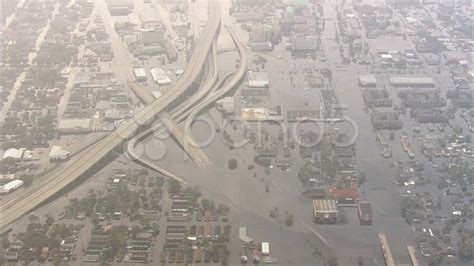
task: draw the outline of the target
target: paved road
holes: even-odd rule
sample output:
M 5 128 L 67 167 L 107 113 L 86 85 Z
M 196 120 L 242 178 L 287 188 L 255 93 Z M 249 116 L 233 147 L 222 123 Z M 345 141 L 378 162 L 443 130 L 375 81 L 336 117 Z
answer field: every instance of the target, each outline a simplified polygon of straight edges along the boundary
M 51 22 L 52 22 L 59 11 L 61 4 L 57 3 L 54 7 L 51 17 L 45 26 L 40 33 L 36 40 L 35 45 L 28 55 L 28 65 L 31 66 L 38 53 L 35 51 L 39 51 L 40 48 L 45 39 L 50 27 Z M 1 119 L 3 120 L 5 114 L 7 114 L 11 107 L 11 106 L 16 98 L 16 96 L 22 85 L 26 77 L 29 68 L 28 66 L 18 77 L 14 85 L 6 102 L 4 103 L 3 108 L 1 115 Z
M 159 119 L 163 122 L 166 127 L 171 133 L 180 146 L 181 146 L 188 156 L 192 157 L 191 158 L 198 167 L 203 167 L 210 164 L 210 160 L 203 150 L 193 145 L 189 145 L 189 141 L 184 131 L 178 124 L 171 116 L 168 112 L 161 112 L 159 115 Z M 127 82 L 128 85 L 137 95 L 147 105 L 152 103 L 155 99 L 148 89 L 141 85 L 136 82 Z M 217 72 L 217 62 L 211 67 L 216 70 L 212 72 Z M 199 89 L 198 93 L 201 91 Z
M 195 105 L 195 103 L 199 101 L 201 95 L 192 95 L 198 97 L 192 97 L 191 100 L 180 106 L 177 109 L 173 114 L 175 116 L 172 118 L 179 122 L 184 120 L 187 117 L 185 129 L 189 129 L 194 118 L 198 114 L 207 107 L 218 99 L 224 96 L 227 92 L 235 87 L 245 75 L 248 64 L 247 57 L 245 49 L 235 33 L 229 29 L 229 32 L 235 44 L 238 49 L 241 60 L 241 63 L 237 71 L 232 77 L 232 79 L 221 88 L 217 90 L 216 87 L 217 75 L 211 75 L 204 84 L 203 88 L 198 91 L 204 95 L 211 91 L 204 100 Z M 163 173 L 163 169 L 156 165 L 156 163 L 141 155 L 135 150 L 135 147 L 138 143 L 138 141 L 143 139 L 157 129 L 162 125 L 158 125 L 157 127 L 153 127 L 143 132 L 137 136 L 128 143 L 128 152 L 131 157 L 145 165 L 159 172 Z M 182 182 L 185 180 L 174 175 L 168 176 L 176 179 Z M 213 52 L 217 51 L 215 42 Z M 188 134 L 188 138 L 192 139 L 192 135 Z M 213 58 L 216 59 L 217 55 L 216 53 Z M 188 108 L 192 106 L 189 110 Z
M 52 196 L 60 191 L 84 174 L 86 174 L 104 158 L 125 139 L 129 138 L 136 134 L 138 129 L 154 119 L 158 113 L 162 111 L 176 100 L 189 88 L 194 85 L 195 81 L 200 77 L 201 72 L 214 38 L 220 28 L 221 20 L 221 12 L 218 0 L 209 0 L 209 17 L 207 22 L 193 52 L 187 68 L 182 76 L 167 93 L 135 114 L 133 118 L 125 122 L 103 140 L 97 144 L 80 158 L 69 162 L 66 167 L 61 168 L 61 170 L 53 172 L 47 179 L 48 181 L 45 186 L 39 187 L 34 186 L 27 190 L 24 196 L 17 201 L 12 203 L 3 205 L 0 209 L 2 215 L 0 223 L 0 228 L 5 229 L 8 225 L 24 215 Z

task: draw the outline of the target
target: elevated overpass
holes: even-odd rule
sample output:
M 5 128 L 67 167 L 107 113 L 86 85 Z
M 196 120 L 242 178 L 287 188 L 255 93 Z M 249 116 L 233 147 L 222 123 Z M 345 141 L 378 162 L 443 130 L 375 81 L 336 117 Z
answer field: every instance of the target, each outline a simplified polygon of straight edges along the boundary
M 196 85 L 201 73 L 208 53 L 211 47 L 213 41 L 220 28 L 221 22 L 221 13 L 219 0 L 209 0 L 209 13 L 208 20 L 202 32 L 201 37 L 197 43 L 193 52 L 187 68 L 179 80 L 172 86 L 168 92 L 158 99 L 135 114 L 134 117 L 123 123 L 118 128 L 88 151 L 81 157 L 67 163 L 67 165 L 52 173 L 47 176 L 43 186 L 34 186 L 29 189 L 15 201 L 2 205 L 0 211 L 2 215 L 0 221 L 0 228 L 4 229 L 8 225 L 29 212 L 52 196 L 56 194 L 66 187 L 78 178 L 87 173 L 100 162 L 114 149 L 126 139 L 133 137 L 139 131 L 151 123 L 160 112 L 180 101 L 185 91 Z
M 152 95 L 150 91 L 148 90 L 143 86 L 137 82 L 135 81 L 128 81 L 127 84 L 137 96 L 141 101 L 147 105 L 151 104 L 156 98 Z
M 193 146 L 189 146 L 186 135 L 183 130 L 179 125 L 172 117 L 168 112 L 161 112 L 157 115 L 159 119 L 166 128 L 170 131 L 174 138 L 177 142 L 198 167 L 203 167 L 210 164 L 210 160 L 203 150 L 197 147 Z M 147 88 L 138 83 L 130 80 L 127 84 L 142 101 L 147 105 L 152 104 L 155 98 Z M 210 64 L 209 68 L 211 75 L 217 72 L 217 61 L 212 59 L 212 54 L 210 54 L 209 59 Z M 199 94 L 202 90 L 199 89 L 196 94 Z
M 245 75 L 248 64 L 246 52 L 244 47 L 241 43 L 238 38 L 232 30 L 228 29 L 237 48 L 241 59 L 241 63 L 238 69 L 232 77 L 233 78 L 220 89 L 221 83 L 216 83 L 218 74 L 210 76 L 196 94 L 191 97 L 190 100 L 182 104 L 172 112 L 172 118 L 179 122 L 183 121 L 188 117 L 185 130 L 189 131 L 192 122 L 195 116 L 211 104 L 221 97 L 222 97 L 239 83 Z M 130 156 L 141 163 L 159 172 L 163 172 L 164 169 L 161 168 L 154 162 L 137 154 L 134 147 L 142 140 L 156 130 L 160 130 L 163 124 L 158 124 L 144 131 L 131 140 L 128 144 L 127 149 Z M 187 136 L 191 142 L 193 141 L 191 133 L 187 134 Z M 196 104 L 202 97 L 206 97 L 202 101 Z M 182 180 L 182 178 L 177 178 L 178 182 Z M 194 142 L 189 145 L 193 146 Z M 226 76 L 223 80 L 227 80 Z M 215 60 L 218 60 L 215 55 Z
M 389 246 L 388 241 L 385 234 L 383 233 L 379 233 L 378 236 L 380 244 L 381 249 L 384 257 L 385 265 L 388 266 L 394 266 L 396 265 L 391 250 Z
M 410 260 L 412 264 L 412 266 L 418 266 L 420 265 L 416 256 L 416 251 L 415 247 L 411 245 L 407 245 L 407 249 L 409 254 Z
M 189 131 L 195 118 L 201 111 L 206 109 L 208 106 L 224 96 L 238 85 L 244 77 L 248 66 L 248 58 L 246 53 L 246 49 L 240 41 L 238 37 L 233 30 L 227 27 L 228 31 L 231 36 L 235 46 L 237 47 L 238 52 L 240 56 L 240 64 L 237 70 L 229 82 L 225 84 L 222 88 L 215 89 L 201 102 L 193 108 L 186 121 L 185 130 Z M 189 133 L 189 137 L 192 145 L 196 143 L 195 142 Z

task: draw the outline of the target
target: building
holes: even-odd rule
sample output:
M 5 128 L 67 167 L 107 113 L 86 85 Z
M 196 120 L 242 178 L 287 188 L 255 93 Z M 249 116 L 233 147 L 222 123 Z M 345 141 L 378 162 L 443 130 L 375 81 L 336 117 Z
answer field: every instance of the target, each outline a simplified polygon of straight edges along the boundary
M 262 255 L 267 256 L 270 254 L 269 243 L 267 242 L 263 242 L 262 241 L 261 246 Z
M 17 161 L 21 160 L 26 149 L 24 148 L 17 149 L 15 148 L 10 148 L 4 152 L 2 160 Z
M 272 43 L 269 41 L 263 41 L 261 42 L 252 42 L 250 45 L 252 49 L 252 51 L 261 52 L 268 51 L 272 51 L 273 49 Z
M 91 119 L 89 118 L 66 118 L 60 120 L 57 127 L 58 132 L 62 134 L 80 134 L 89 133 L 91 130 Z
M 389 79 L 390 84 L 395 87 L 433 87 L 436 85 L 431 77 L 421 77 L 401 76 L 391 76 Z
M 241 108 L 240 116 L 242 120 L 251 121 L 283 121 L 283 119 L 282 115 L 278 111 L 274 111 L 270 108 Z
M 332 199 L 337 201 L 337 206 L 342 207 L 347 207 L 356 206 L 359 195 L 359 192 L 357 188 L 347 188 L 345 189 L 333 188 L 329 190 L 329 194 Z
M 313 202 L 313 211 L 314 219 L 316 223 L 336 223 L 338 215 L 337 204 L 336 200 L 330 199 L 314 199 Z
M 397 112 L 389 112 L 375 111 L 370 114 L 370 116 L 371 122 L 374 128 L 378 130 L 388 129 L 389 130 L 400 130 L 402 127 L 402 122 L 399 118 L 399 113 Z
M 229 114 L 234 113 L 235 109 L 235 102 L 233 97 L 227 97 L 220 99 L 216 102 L 217 108 L 223 112 Z
M 292 122 L 305 121 L 315 120 L 320 118 L 320 111 L 316 110 L 290 110 L 292 111 L 287 111 L 287 118 L 288 122 Z
M 109 0 L 108 3 L 108 8 L 111 15 L 112 16 L 127 16 L 133 9 L 133 1 L 129 0 Z
M 374 107 L 391 107 L 392 105 L 392 101 L 389 97 L 389 93 L 385 90 L 371 89 L 367 89 L 363 91 L 363 99 L 365 104 L 367 108 Z
M 313 37 L 295 37 L 297 38 L 293 38 L 291 42 L 291 46 L 292 56 L 303 57 L 312 56 L 312 57 L 316 56 L 317 50 L 318 50 L 319 42 L 317 38 Z
M 160 44 L 164 39 L 164 31 L 160 29 L 147 29 L 141 31 L 141 38 L 143 45 L 147 46 L 149 45 L 156 44 Z
M 410 115 L 420 123 L 444 123 L 444 124 L 448 123 L 449 117 L 446 111 L 439 109 L 419 109 L 415 110 L 411 110 Z
M 11 180 L 15 179 L 16 175 L 14 174 L 0 174 L 0 181 L 7 180 Z
M 146 81 L 147 79 L 146 73 L 144 69 L 142 68 L 134 68 L 133 73 L 134 71 L 134 75 L 137 81 Z
M 60 161 L 69 159 L 70 153 L 71 152 L 62 149 L 62 147 L 58 146 L 52 146 L 51 151 L 50 149 L 49 157 L 50 161 Z
M 408 107 L 414 109 L 427 109 L 438 108 L 442 107 L 446 105 L 446 101 L 442 98 L 440 93 L 438 90 L 431 88 L 410 88 L 400 91 L 397 95 L 402 99 L 403 107 Z
M 113 108 L 111 109 L 107 109 L 105 112 L 104 117 L 106 121 L 111 121 L 122 120 L 127 118 L 129 114 L 129 112 L 125 110 L 122 110 Z
M 247 228 L 245 227 L 240 227 L 239 230 L 239 239 L 244 242 L 244 243 L 249 244 L 253 243 L 253 239 L 247 236 Z
M 358 205 L 358 213 L 361 225 L 368 225 L 372 224 L 373 214 L 370 202 L 366 201 L 360 201 Z
M 152 68 L 150 71 L 151 74 L 153 79 L 158 85 L 162 86 L 171 84 L 171 80 L 164 70 L 161 68 Z
M 364 87 L 376 87 L 377 83 L 376 77 L 373 75 L 360 75 L 359 78 L 359 86 Z
M 131 13 L 131 9 L 128 6 L 124 5 L 109 5 L 109 7 L 108 8 L 111 16 L 126 16 Z
M 177 60 L 178 54 L 175 47 L 170 43 L 171 42 L 166 41 L 162 44 L 165 50 L 166 54 L 167 57 L 169 62 L 174 62 Z
M 141 28 L 147 30 L 153 30 L 158 29 L 165 30 L 166 28 L 165 24 L 162 21 L 158 20 L 142 20 Z
M 13 180 L 2 186 L 0 186 L 0 194 L 8 194 L 24 185 L 24 182 L 21 180 Z
M 251 88 L 268 88 L 270 85 L 269 77 L 267 72 L 255 72 L 249 71 L 248 74 L 248 87 Z
M 315 73 L 310 74 L 312 75 L 307 75 L 306 79 L 307 79 L 308 86 L 312 88 L 323 88 L 325 84 L 324 79 L 322 76 Z
M 250 34 L 250 41 L 253 42 L 260 42 L 271 41 L 272 39 L 272 31 L 270 27 L 264 25 L 258 24 L 252 27 Z

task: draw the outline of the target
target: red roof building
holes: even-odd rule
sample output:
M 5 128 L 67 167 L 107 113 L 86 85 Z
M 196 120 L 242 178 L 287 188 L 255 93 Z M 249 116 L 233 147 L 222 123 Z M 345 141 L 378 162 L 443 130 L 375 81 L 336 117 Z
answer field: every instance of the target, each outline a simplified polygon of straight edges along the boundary
M 337 201 L 338 206 L 355 206 L 359 197 L 359 192 L 358 188 L 351 188 L 343 189 L 333 188 L 329 190 L 329 194 L 331 198 Z

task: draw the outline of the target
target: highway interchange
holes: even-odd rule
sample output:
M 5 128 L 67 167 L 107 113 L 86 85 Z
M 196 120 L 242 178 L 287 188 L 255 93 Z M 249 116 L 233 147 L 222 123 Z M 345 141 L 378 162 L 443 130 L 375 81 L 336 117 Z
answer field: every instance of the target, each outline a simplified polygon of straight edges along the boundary
M 208 7 L 209 11 L 208 20 L 193 51 L 187 67 L 180 79 L 163 95 L 139 111 L 130 119 L 122 124 L 113 132 L 102 140 L 80 157 L 67 163 L 64 167 L 61 167 L 51 173 L 45 180 L 44 185 L 16 200 L 9 201 L 1 206 L 1 211 L 2 215 L 0 223 L 0 227 L 3 230 L 7 229 L 7 226 L 32 210 L 48 199 L 62 190 L 78 178 L 85 174 L 95 166 L 120 144 L 125 140 L 131 138 L 141 129 L 152 122 L 160 113 L 181 100 L 184 94 L 189 89 L 196 85 L 201 77 L 203 68 L 214 41 L 219 32 L 221 24 L 221 12 L 219 2 L 215 0 L 210 0 Z M 206 106 L 210 103 L 206 100 Z M 168 173 L 163 170 L 163 174 Z

